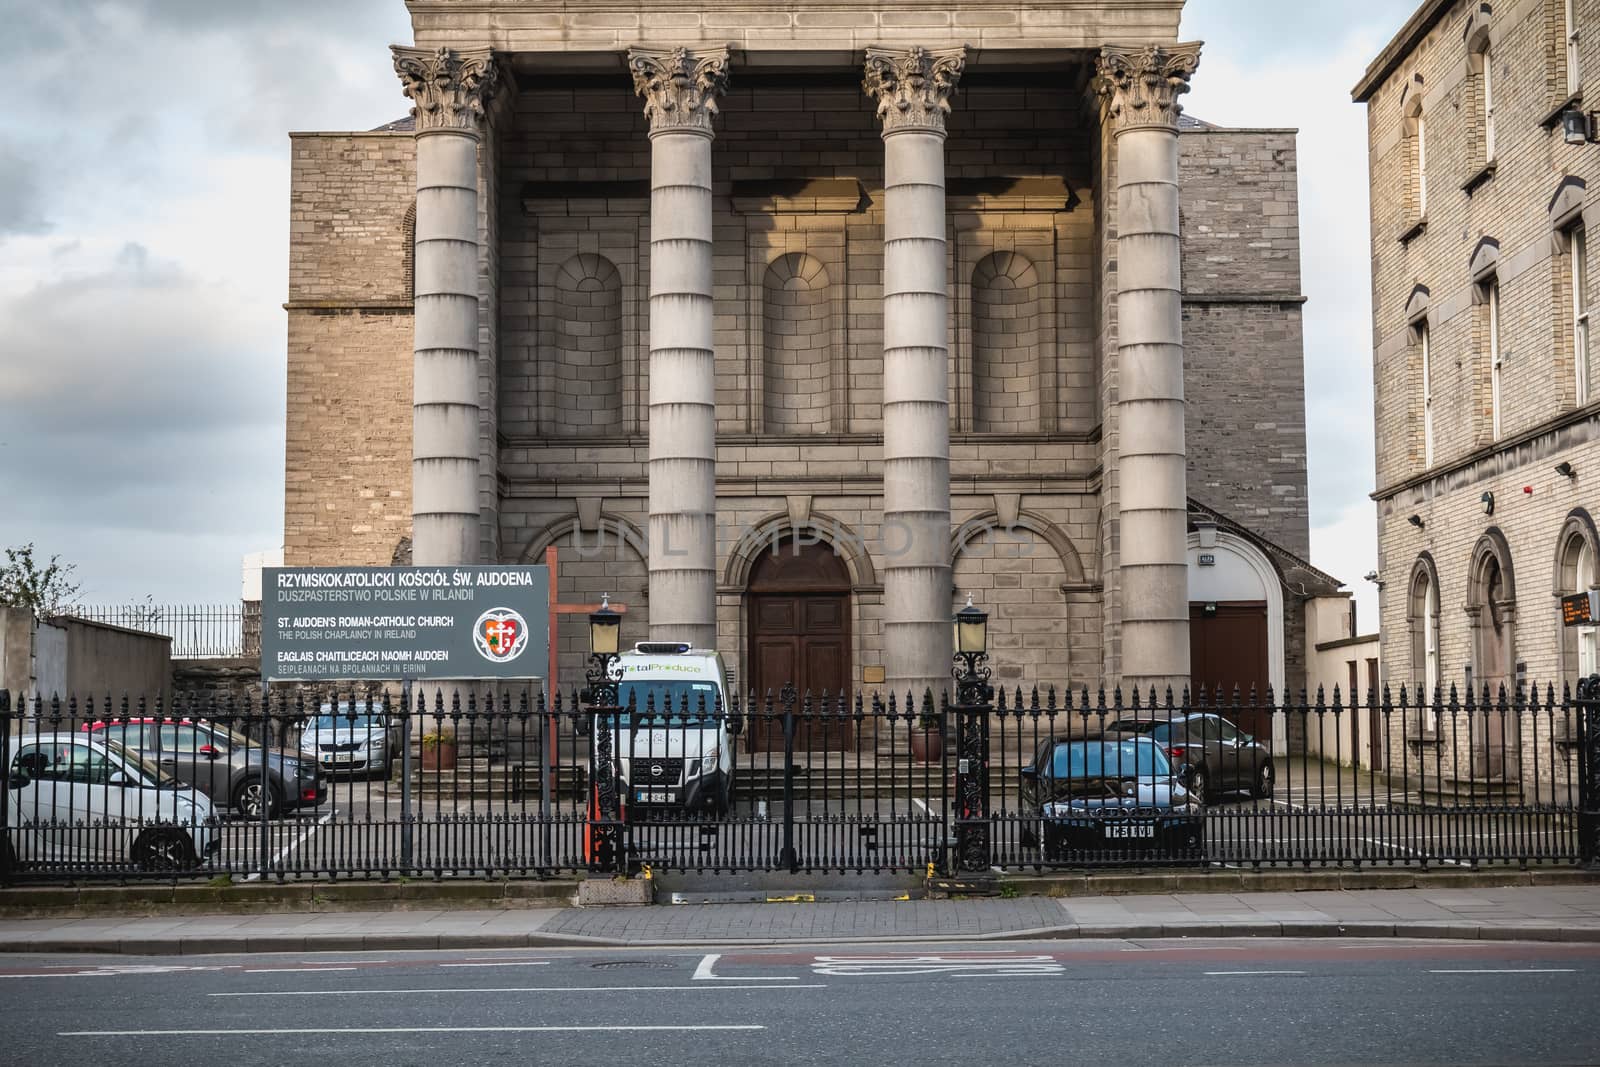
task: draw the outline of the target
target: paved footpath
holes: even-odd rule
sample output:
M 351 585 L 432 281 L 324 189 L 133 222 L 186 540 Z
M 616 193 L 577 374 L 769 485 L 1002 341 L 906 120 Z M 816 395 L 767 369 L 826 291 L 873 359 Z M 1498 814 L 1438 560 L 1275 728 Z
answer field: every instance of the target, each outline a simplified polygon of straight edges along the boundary
M 268 951 L 341 951 L 575 945 L 692 945 L 802 942 L 1267 936 L 1389 937 L 1600 942 L 1600 885 L 1469 889 L 1355 890 L 1046 898 L 672 905 L 604 908 L 424 909 L 401 911 L 0 919 L 0 952 L 96 952 L 138 954 L 187 954 Z

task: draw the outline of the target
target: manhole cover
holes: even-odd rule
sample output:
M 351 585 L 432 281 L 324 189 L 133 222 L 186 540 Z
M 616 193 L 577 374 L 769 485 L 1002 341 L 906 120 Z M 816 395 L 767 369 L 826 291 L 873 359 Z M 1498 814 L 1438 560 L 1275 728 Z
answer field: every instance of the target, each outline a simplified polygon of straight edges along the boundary
M 603 961 L 590 964 L 590 968 L 603 970 L 620 969 L 653 969 L 657 970 L 676 969 L 676 965 L 671 962 L 643 960 L 623 960 L 619 961 Z

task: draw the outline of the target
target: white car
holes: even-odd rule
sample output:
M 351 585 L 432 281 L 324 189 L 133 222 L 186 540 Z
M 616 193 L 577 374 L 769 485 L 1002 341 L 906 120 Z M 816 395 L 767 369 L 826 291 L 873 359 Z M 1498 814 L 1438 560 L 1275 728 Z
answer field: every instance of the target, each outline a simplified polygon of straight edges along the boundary
M 733 740 L 727 727 L 728 703 L 726 671 L 719 653 L 675 643 L 645 642 L 620 655 L 619 705 L 626 710 L 619 714 L 615 746 L 625 804 L 639 808 L 660 808 L 723 813 L 731 807 L 734 787 Z
M 131 865 L 142 870 L 180 870 L 196 867 L 220 848 L 220 822 L 206 796 L 160 770 L 158 766 L 121 745 L 87 733 L 47 733 L 19 738 L 4 772 L 6 819 L 13 862 L 22 865 L 90 867 Z
M 380 773 L 387 778 L 400 749 L 399 720 L 389 718 L 363 701 L 343 701 L 336 708 L 330 703 L 321 704 L 317 715 L 305 725 L 298 744 L 303 758 L 316 761 L 324 772 Z

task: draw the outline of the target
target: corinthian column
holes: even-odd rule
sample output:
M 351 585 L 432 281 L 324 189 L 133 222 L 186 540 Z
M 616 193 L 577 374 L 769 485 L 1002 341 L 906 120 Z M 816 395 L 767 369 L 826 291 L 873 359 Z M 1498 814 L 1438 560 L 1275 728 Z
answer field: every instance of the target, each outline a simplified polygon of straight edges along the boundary
M 478 150 L 485 107 L 496 86 L 496 70 L 490 50 L 453 51 L 444 47 L 433 51 L 395 46 L 394 65 L 415 117 L 417 195 L 416 199 L 413 420 L 413 560 L 418 566 L 478 563 L 479 547 L 479 329 Z
M 715 380 L 712 283 L 712 120 L 728 77 L 728 51 L 698 54 L 682 49 L 664 51 L 635 48 L 628 55 L 636 91 L 644 98 L 651 138 L 649 449 L 649 625 L 652 640 L 685 641 L 702 648 L 716 647 L 715 585 Z
M 944 171 L 945 116 L 964 65 L 964 48 L 932 51 L 915 46 L 909 49 L 870 48 L 866 51 L 864 90 L 876 100 L 885 149 L 883 304 L 884 360 L 884 493 L 882 549 L 884 556 L 884 650 L 887 683 L 893 692 L 939 690 L 948 683 L 952 648 L 951 538 L 947 348 L 948 316 Z
M 1186 538 L 1187 514 L 1178 173 L 1178 101 L 1199 63 L 1199 43 L 1139 47 L 1105 46 L 1098 62 L 1098 88 L 1116 146 L 1117 204 L 1117 390 L 1123 681 L 1130 686 L 1180 689 L 1189 682 L 1190 660 Z

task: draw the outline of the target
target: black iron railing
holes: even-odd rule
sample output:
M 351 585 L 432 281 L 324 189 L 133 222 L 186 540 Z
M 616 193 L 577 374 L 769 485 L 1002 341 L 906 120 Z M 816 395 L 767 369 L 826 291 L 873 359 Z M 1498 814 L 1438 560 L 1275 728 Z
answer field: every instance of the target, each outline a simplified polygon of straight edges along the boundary
M 1352 703 L 1339 695 L 1287 701 L 1205 693 L 1176 699 L 966 686 L 959 697 L 782 693 L 737 697 L 727 706 L 592 705 L 526 691 L 354 691 L 327 697 L 280 689 L 255 702 L 118 697 L 0 702 L 0 822 L 5 828 L 0 877 L 9 882 L 157 878 L 539 877 L 585 870 L 969 872 L 1093 867 L 1460 866 L 1594 863 L 1600 847 L 1600 679 L 1580 693 L 1377 695 Z
M 169 637 L 173 640 L 171 655 L 175 658 L 246 658 L 260 655 L 260 602 L 241 602 L 232 604 L 202 604 L 168 605 L 155 604 L 81 605 L 64 609 L 60 615 Z

